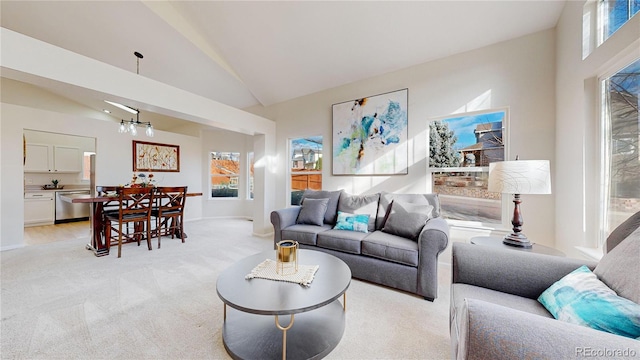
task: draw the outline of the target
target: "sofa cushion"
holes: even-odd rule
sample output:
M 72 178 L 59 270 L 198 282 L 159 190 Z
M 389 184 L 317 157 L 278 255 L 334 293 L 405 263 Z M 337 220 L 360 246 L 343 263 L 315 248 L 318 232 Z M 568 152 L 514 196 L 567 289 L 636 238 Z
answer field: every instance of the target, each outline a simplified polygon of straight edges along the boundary
M 380 194 L 358 195 L 351 195 L 344 193 L 339 198 L 337 210 L 348 213 L 357 214 L 365 214 L 369 215 L 369 222 L 368 231 L 371 232 L 375 229 L 376 218 Z
M 318 247 L 335 250 L 348 253 L 357 254 L 361 254 L 361 240 L 366 237 L 367 234 L 361 232 L 357 232 L 345 230 L 339 230 L 331 229 L 318 234 L 317 243 Z
M 440 206 L 438 194 L 396 194 L 383 191 L 380 195 L 379 207 L 376 222 L 376 230 L 380 230 L 384 227 L 384 223 L 387 218 L 389 207 L 392 201 L 396 199 L 406 203 L 419 204 L 428 204 L 434 207 L 432 214 L 434 218 L 440 216 Z
M 345 230 L 362 232 L 366 233 L 368 232 L 369 214 L 352 214 L 338 211 L 338 215 L 336 223 L 333 229 L 340 230 Z
M 341 194 L 343 193 L 343 190 L 332 191 L 320 190 L 314 190 L 308 189 L 304 191 L 302 199 L 308 198 L 317 199 L 321 199 L 325 198 L 329 199 L 326 212 L 324 218 L 324 223 L 329 224 L 335 224 L 337 213 L 338 202 Z
M 555 283 L 542 293 L 538 299 L 556 319 L 627 337 L 634 338 L 640 337 L 640 305 L 619 296 L 596 277 L 590 269 L 583 265 Z
M 306 224 L 322 226 L 324 222 L 324 217 L 327 210 L 328 198 L 324 199 L 317 199 L 307 198 L 303 199 L 300 211 L 296 220 L 296 224 Z
M 415 240 L 417 240 L 419 235 L 427 220 L 431 218 L 433 206 L 426 204 L 413 204 L 404 202 L 397 199 L 392 201 L 388 213 L 388 217 L 382 229 L 383 232 Z
M 381 259 L 417 267 L 419 256 L 417 242 L 401 237 L 379 231 L 375 231 L 362 240 L 362 254 Z
M 640 263 L 640 228 L 638 228 L 602 258 L 594 270 L 599 279 L 619 295 L 640 305 Z
M 331 225 L 325 224 L 321 226 L 301 224 L 296 224 L 286 228 L 281 231 L 282 236 L 282 240 L 294 240 L 300 243 L 300 244 L 313 245 L 313 246 L 317 245 L 317 235 L 320 233 L 331 229 Z

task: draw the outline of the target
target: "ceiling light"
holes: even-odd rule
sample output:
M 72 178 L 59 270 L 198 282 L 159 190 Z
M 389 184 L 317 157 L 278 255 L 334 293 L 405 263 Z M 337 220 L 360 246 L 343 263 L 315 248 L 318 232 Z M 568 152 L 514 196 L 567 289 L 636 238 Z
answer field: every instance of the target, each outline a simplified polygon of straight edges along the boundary
M 154 129 L 150 122 L 143 122 L 139 121 L 139 115 L 140 113 L 138 109 L 134 109 L 128 106 L 106 100 L 104 101 L 129 112 L 136 115 L 136 120 L 132 119 L 127 122 L 125 120 L 121 120 L 118 130 L 119 133 L 129 133 L 133 136 L 136 136 L 138 131 L 137 129 L 140 125 L 146 127 L 145 134 L 149 137 L 154 137 Z M 139 59 L 143 58 L 142 54 L 135 52 L 133 53 L 137 58 L 137 72 L 139 75 Z
M 103 113 L 104 112 L 108 114 L 112 113 L 108 110 L 106 109 L 103 109 Z
M 139 111 L 128 106 L 114 102 L 106 100 L 104 100 L 105 102 L 124 110 L 133 114 L 137 114 L 138 112 Z
M 121 120 L 118 130 L 119 133 L 129 133 L 133 136 L 136 136 L 138 132 L 137 127 L 146 127 L 145 134 L 149 137 L 154 137 L 154 129 L 150 122 L 141 122 L 137 117 L 136 120 L 132 119 L 129 121 Z M 136 115 L 139 117 L 139 114 Z

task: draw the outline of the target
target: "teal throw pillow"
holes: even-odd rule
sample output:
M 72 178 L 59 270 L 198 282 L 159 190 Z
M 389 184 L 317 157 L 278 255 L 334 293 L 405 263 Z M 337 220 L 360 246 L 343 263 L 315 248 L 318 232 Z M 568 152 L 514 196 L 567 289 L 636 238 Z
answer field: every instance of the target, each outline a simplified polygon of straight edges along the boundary
M 586 266 L 581 266 L 552 285 L 539 296 L 538 300 L 556 319 L 631 338 L 638 338 L 640 334 L 640 305 L 618 295 L 597 278 L 595 274 Z
M 338 215 L 336 224 L 333 229 L 342 230 L 347 230 L 368 233 L 368 226 L 370 215 L 366 214 L 352 214 L 340 211 L 338 211 Z

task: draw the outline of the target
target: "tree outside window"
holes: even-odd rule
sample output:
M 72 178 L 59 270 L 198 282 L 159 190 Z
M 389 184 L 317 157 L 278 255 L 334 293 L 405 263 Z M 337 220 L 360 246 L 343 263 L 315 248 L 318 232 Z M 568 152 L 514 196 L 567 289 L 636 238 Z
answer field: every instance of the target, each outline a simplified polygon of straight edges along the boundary
M 640 81 L 640 58 L 636 61 L 602 81 L 603 97 L 603 110 L 602 119 L 604 139 L 603 169 L 603 193 L 605 208 L 601 210 L 604 215 L 605 232 L 602 236 L 602 243 L 609 233 L 630 216 L 640 210 L 640 115 L 638 109 L 639 105 Z

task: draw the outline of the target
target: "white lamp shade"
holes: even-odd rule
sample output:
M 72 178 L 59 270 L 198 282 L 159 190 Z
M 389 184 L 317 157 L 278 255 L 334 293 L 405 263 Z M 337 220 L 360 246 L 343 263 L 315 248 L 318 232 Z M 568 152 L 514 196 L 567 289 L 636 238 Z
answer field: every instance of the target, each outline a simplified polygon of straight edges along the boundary
M 548 160 L 516 160 L 491 163 L 489 167 L 489 174 L 488 191 L 512 194 L 551 194 L 550 166 Z

